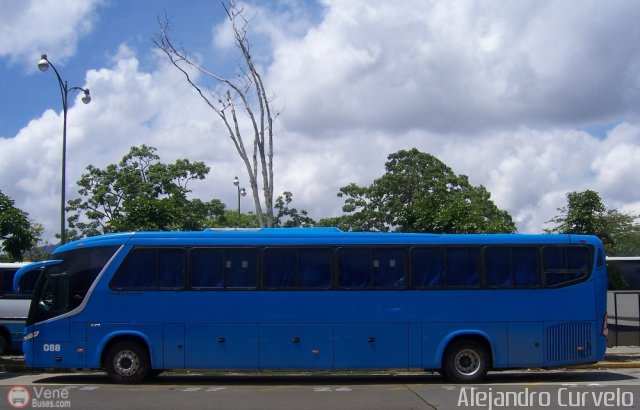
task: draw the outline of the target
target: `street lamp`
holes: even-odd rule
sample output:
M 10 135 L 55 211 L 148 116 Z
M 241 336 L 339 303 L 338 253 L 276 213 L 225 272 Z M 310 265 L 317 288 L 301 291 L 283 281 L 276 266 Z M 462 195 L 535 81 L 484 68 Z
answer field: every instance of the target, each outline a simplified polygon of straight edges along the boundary
M 241 215 L 240 210 L 240 200 L 241 196 L 246 196 L 246 191 L 244 187 L 242 188 L 239 187 L 239 180 L 237 176 L 234 178 L 233 184 L 236 186 L 238 194 L 237 199 L 238 197 L 238 212 L 239 216 Z
M 61 201 L 60 232 L 61 244 L 64 244 L 66 239 L 65 226 L 65 197 L 66 175 L 66 134 L 67 122 L 68 96 L 71 91 L 83 91 L 82 102 L 86 105 L 92 100 L 88 88 L 74 87 L 69 88 L 67 82 L 63 81 L 58 71 L 52 63 L 48 59 L 46 54 L 42 54 L 40 59 L 37 64 L 39 69 L 43 72 L 47 71 L 50 66 L 53 69 L 58 81 L 62 97 L 63 113 L 62 155 L 62 171 L 61 194 Z

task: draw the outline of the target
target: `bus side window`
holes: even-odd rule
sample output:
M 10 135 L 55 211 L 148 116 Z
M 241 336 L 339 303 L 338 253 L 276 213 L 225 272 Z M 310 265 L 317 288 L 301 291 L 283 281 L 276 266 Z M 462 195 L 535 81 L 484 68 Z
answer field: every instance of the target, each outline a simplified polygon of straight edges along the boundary
M 256 288 L 257 280 L 257 250 L 250 248 L 232 248 L 225 250 L 225 287 L 230 288 Z
M 13 277 L 17 269 L 0 269 L 0 278 L 1 290 L 0 288 L 1 295 L 9 294 L 13 294 Z
M 536 287 L 539 282 L 539 264 L 538 259 L 539 251 L 537 247 L 485 247 L 486 285 L 490 287 Z
M 587 247 L 581 246 L 575 246 L 571 247 L 563 246 L 549 247 L 544 247 L 543 255 L 546 286 L 559 286 L 579 279 L 586 276 L 589 272 L 590 267 L 589 258 L 589 251 Z
M 515 286 L 520 286 L 537 287 L 539 284 L 540 273 L 539 264 L 539 248 L 523 247 L 518 247 L 513 249 L 513 263 L 515 271 L 514 280 Z
M 487 285 L 493 287 L 509 287 L 513 286 L 513 281 L 511 257 L 511 248 L 505 247 L 493 247 L 485 249 L 486 279 Z
M 223 288 L 224 266 L 224 251 L 220 249 L 210 248 L 197 248 L 191 250 L 190 255 L 191 288 Z
M 340 284 L 341 288 L 356 289 L 368 288 L 371 284 L 372 278 L 372 262 L 370 249 L 356 248 L 341 248 L 338 252 L 338 260 L 340 272 Z
M 374 288 L 393 288 L 397 289 L 405 287 L 405 260 L 404 249 L 396 248 L 373 248 Z
M 182 287 L 183 281 L 186 257 L 185 256 L 185 250 L 176 248 L 135 248 L 128 254 L 120 267 L 111 283 L 111 288 L 119 290 L 156 290 L 160 288 L 168 288 L 173 289 Z
M 299 254 L 299 263 L 300 287 L 306 289 L 330 289 L 332 286 L 332 267 L 333 251 L 327 248 L 325 249 L 300 249 Z
M 289 248 L 267 248 L 264 252 L 264 287 L 271 289 L 290 289 L 298 287 L 298 283 L 297 250 Z
M 479 285 L 479 248 L 452 247 L 447 249 L 446 259 L 447 261 L 447 285 L 454 287 L 475 287 Z
M 182 288 L 184 283 L 184 277 L 186 266 L 186 251 L 183 249 L 176 249 L 168 248 L 166 249 L 160 249 L 158 257 L 158 287 L 161 288 L 171 289 Z
M 23 294 L 29 295 L 33 294 L 34 289 L 39 276 L 43 269 L 34 269 L 29 272 L 22 277 L 20 281 L 20 293 Z
M 442 287 L 446 285 L 445 270 L 445 255 L 444 248 L 438 247 L 426 247 L 424 248 L 413 248 L 411 252 L 412 279 L 414 287 L 423 288 L 438 287 Z
M 112 288 L 120 290 L 135 289 L 147 289 L 157 287 L 155 273 L 156 273 L 157 255 L 156 249 L 142 248 L 137 248 L 131 250 L 120 266 L 114 278 L 111 283 Z

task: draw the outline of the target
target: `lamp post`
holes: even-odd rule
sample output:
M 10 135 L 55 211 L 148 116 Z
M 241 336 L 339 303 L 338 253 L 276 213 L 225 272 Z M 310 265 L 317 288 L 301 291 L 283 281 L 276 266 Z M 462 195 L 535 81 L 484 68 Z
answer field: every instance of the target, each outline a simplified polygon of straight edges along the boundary
M 74 87 L 69 88 L 67 82 L 63 81 L 58 71 L 52 63 L 48 59 L 46 54 L 42 54 L 40 59 L 37 64 L 39 69 L 43 72 L 47 71 L 50 66 L 52 68 L 57 78 L 61 93 L 63 109 L 63 127 L 62 142 L 61 193 L 61 205 L 60 228 L 60 232 L 61 244 L 64 244 L 66 240 L 65 223 L 65 197 L 66 175 L 66 136 L 67 122 L 68 100 L 69 93 L 73 91 L 82 91 L 84 94 L 82 98 L 82 103 L 87 104 L 92 100 L 88 88 Z
M 239 187 L 239 181 L 238 176 L 234 177 L 233 183 L 236 187 L 237 188 L 238 208 L 238 213 L 239 217 L 241 215 L 240 208 L 240 200 L 241 196 L 246 196 L 246 191 L 244 187 L 242 188 Z

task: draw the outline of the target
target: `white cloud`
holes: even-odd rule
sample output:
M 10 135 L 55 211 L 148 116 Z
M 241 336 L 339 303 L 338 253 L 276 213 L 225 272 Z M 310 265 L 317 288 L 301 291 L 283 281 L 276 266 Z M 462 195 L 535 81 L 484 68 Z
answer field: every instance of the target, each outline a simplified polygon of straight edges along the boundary
M 75 53 L 77 43 L 80 38 L 91 30 L 96 18 L 95 10 L 104 0 L 9 0 L 0 2 L 0 15 L 2 19 L 0 26 L 0 57 L 8 57 L 11 62 L 22 62 L 33 70 L 33 62 L 37 60 L 40 54 L 45 50 L 55 56 L 59 60 L 63 60 Z
M 409 1 L 399 3 L 375 3 L 354 0 L 347 2 L 326 1 L 325 20 L 303 37 L 279 44 L 275 51 L 276 60 L 270 71 L 273 86 L 287 103 L 287 124 L 297 130 L 312 130 L 317 133 L 333 128 L 369 126 L 400 132 L 410 129 L 427 129 L 442 132 L 468 132 L 534 123 L 546 126 L 589 122 L 621 112 L 633 112 L 640 101 L 639 67 L 640 53 L 635 45 L 640 35 L 635 23 L 640 16 L 640 8 L 632 0 L 605 4 L 595 1 L 575 3 L 552 1 L 524 3 L 483 2 Z

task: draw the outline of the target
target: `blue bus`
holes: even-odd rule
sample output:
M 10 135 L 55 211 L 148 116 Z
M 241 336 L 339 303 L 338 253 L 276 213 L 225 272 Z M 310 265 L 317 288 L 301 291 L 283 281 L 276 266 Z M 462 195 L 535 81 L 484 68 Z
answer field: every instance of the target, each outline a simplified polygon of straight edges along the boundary
M 14 276 L 19 269 L 30 264 L 26 262 L 2 262 L 0 265 L 0 355 L 4 355 L 12 351 L 20 351 L 22 347 L 22 340 L 24 332 L 24 327 L 29 309 L 31 296 L 39 271 L 31 269 L 30 273 L 22 276 L 19 286 L 19 292 L 14 292 L 13 288 Z
M 604 248 L 596 237 L 573 235 L 452 235 L 342 232 L 334 227 L 243 230 L 207 230 L 200 232 L 144 232 L 111 234 L 87 238 L 61 246 L 52 253 L 35 287 L 23 343 L 26 364 L 33 368 L 104 369 L 115 383 L 138 383 L 167 369 L 325 369 L 414 369 L 439 371 L 455 382 L 476 382 L 490 370 L 569 365 L 602 361 L 606 347 L 607 320 L 606 315 L 607 279 Z

